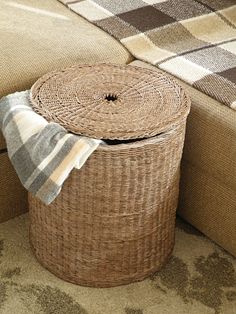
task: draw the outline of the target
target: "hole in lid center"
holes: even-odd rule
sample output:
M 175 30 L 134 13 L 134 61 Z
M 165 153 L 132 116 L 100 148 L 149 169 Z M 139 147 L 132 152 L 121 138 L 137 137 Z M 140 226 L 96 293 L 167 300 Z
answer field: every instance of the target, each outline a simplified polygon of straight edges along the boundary
M 119 98 L 114 94 L 107 94 L 105 97 L 106 100 L 110 102 L 113 101 L 113 102 L 117 100 Z

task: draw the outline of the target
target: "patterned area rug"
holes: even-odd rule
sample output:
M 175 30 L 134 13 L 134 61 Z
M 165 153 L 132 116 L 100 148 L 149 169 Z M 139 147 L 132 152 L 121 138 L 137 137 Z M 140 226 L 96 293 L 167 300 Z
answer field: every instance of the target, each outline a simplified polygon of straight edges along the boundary
M 190 226 L 179 220 L 176 229 L 176 245 L 170 262 L 160 272 L 141 282 L 119 287 L 107 289 L 98 289 L 81 287 L 62 281 L 40 266 L 34 257 L 30 249 L 28 239 L 28 215 L 26 214 L 0 225 L 0 314 L 7 314 L 99 314 L 182 314 L 222 314 L 236 314 L 236 259 L 224 251 Z

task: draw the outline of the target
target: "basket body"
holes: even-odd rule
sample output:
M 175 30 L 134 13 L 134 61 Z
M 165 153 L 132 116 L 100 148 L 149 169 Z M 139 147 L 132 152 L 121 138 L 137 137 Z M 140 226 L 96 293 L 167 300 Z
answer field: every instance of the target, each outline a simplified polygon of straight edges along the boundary
M 141 280 L 159 269 L 168 259 L 173 249 L 176 207 L 178 199 L 180 161 L 182 153 L 185 131 L 185 119 L 177 128 L 155 137 L 130 143 L 115 145 L 101 145 L 90 157 L 81 170 L 73 170 L 63 187 L 61 193 L 53 203 L 48 206 L 29 194 L 30 226 L 30 240 L 37 259 L 49 270 L 63 279 L 78 284 L 96 287 L 108 287 L 125 284 Z

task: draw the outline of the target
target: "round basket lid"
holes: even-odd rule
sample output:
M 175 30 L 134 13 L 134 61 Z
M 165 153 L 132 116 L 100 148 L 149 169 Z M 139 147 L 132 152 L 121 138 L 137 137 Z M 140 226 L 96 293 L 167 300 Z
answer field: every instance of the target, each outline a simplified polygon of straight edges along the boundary
M 70 132 L 99 139 L 114 139 L 123 140 L 150 137 L 168 130 L 178 124 L 185 119 L 189 111 L 189 100 L 179 85 L 172 79 L 160 72 L 133 66 L 124 66 L 108 64 L 98 64 L 96 65 L 79 65 L 58 71 L 51 72 L 40 78 L 31 88 L 31 100 L 34 110 L 40 114 L 48 121 L 52 121 L 58 123 L 64 127 Z

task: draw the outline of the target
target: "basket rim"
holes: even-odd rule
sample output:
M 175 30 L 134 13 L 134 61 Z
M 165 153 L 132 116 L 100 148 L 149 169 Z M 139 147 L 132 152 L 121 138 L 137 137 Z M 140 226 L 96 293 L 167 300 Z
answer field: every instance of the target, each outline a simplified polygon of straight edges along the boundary
M 100 144 L 96 150 L 101 151 L 108 151 L 110 152 L 115 151 L 119 151 L 133 149 L 143 147 L 149 145 L 161 144 L 161 143 L 166 141 L 168 139 L 172 138 L 175 134 L 180 128 L 185 128 L 185 124 L 179 124 L 174 128 L 160 134 L 158 134 L 148 138 L 137 139 L 134 141 L 130 143 L 123 143 L 115 144 L 111 145 L 103 142 L 101 143 Z

